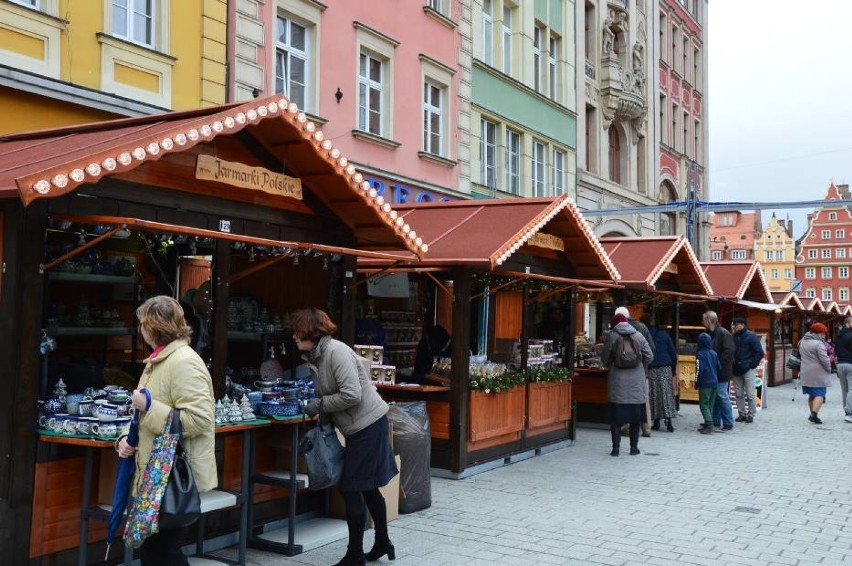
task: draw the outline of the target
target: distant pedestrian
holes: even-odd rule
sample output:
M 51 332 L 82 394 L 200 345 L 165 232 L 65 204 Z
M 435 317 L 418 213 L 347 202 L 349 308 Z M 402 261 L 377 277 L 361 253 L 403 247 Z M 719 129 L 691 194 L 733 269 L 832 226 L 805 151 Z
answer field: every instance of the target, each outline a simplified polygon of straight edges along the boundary
M 827 328 L 823 323 L 815 322 L 810 326 L 810 331 L 805 334 L 799 343 L 798 347 L 801 359 L 800 376 L 803 394 L 809 395 L 808 403 L 810 411 L 809 421 L 815 424 L 823 424 L 818 414 L 826 398 L 827 388 L 831 383 L 831 364 L 826 341 Z
M 654 358 L 649 367 L 648 373 L 649 389 L 649 401 L 651 416 L 653 421 L 652 430 L 660 430 L 660 420 L 663 420 L 668 432 L 674 432 L 672 420 L 676 415 L 673 380 L 677 366 L 677 353 L 670 335 L 665 329 L 652 323 L 651 316 L 645 315 L 639 320 L 647 325 L 655 350 Z
M 702 323 L 712 337 L 712 346 L 719 358 L 721 369 L 718 376 L 717 396 L 714 406 L 714 424 L 717 432 L 724 432 L 732 430 L 734 425 L 732 407 L 729 392 L 729 384 L 733 376 L 734 353 L 736 348 L 733 337 L 730 332 L 719 324 L 717 312 L 707 310 L 702 317 Z
M 611 456 L 618 456 L 621 437 L 620 428 L 624 423 L 629 425 L 630 455 L 639 455 L 638 442 L 641 423 L 646 420 L 645 403 L 647 396 L 646 369 L 653 359 L 653 353 L 647 340 L 629 324 L 627 317 L 621 314 L 617 314 L 609 321 L 612 329 L 608 334 L 602 352 L 602 360 L 608 368 L 608 419 L 610 423 L 612 442 Z
M 653 354 L 656 354 L 656 347 L 653 339 L 650 334 L 648 327 L 641 321 L 633 319 L 630 314 L 626 306 L 620 306 L 615 311 L 616 315 L 620 314 L 626 317 L 630 325 L 645 338 L 649 345 Z M 651 416 L 649 399 L 646 396 L 645 403 L 645 408 L 646 416 L 641 425 L 642 437 L 650 437 L 651 423 Z M 626 426 L 622 428 L 622 435 L 629 434 Z M 648 372 L 646 369 L 646 380 L 648 377 Z
M 712 434 L 714 429 L 713 424 L 713 409 L 717 395 L 718 383 L 718 377 L 721 367 L 718 355 L 712 348 L 712 339 L 709 333 L 703 332 L 698 337 L 697 344 L 696 367 L 696 388 L 699 393 L 699 407 L 705 422 L 698 429 L 701 434 Z
M 837 335 L 835 346 L 837 358 L 837 374 L 840 382 L 841 392 L 841 404 L 845 415 L 844 420 L 852 424 L 852 316 L 847 316 L 844 320 L 842 325 Z
M 764 351 L 759 338 L 755 333 L 746 328 L 746 318 L 736 317 L 731 320 L 735 346 L 733 379 L 734 379 L 738 417 L 734 420 L 741 422 L 752 423 L 756 412 L 755 387 L 756 369 L 764 357 Z

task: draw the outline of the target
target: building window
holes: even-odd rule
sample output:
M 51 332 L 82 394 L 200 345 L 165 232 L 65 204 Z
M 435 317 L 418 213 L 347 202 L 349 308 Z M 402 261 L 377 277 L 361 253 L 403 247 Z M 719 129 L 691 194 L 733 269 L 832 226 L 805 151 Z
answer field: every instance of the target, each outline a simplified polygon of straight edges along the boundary
M 701 54 L 699 48 L 695 47 L 693 51 L 693 83 L 696 89 L 700 91 L 702 88 L 702 71 L 700 61 Z
M 442 10 L 443 6 L 443 1 L 441 0 L 428 0 L 428 6 L 437 12 L 442 13 L 444 12 Z
M 688 72 L 690 70 L 690 66 L 688 65 L 688 61 L 691 49 L 690 48 L 690 42 L 688 37 L 684 36 L 682 47 L 682 70 L 683 76 L 687 82 L 693 83 L 691 79 Z
M 497 142 L 497 124 L 484 119 L 481 122 L 480 158 L 481 164 L 481 183 L 492 189 L 496 189 L 496 164 Z
M 835 249 L 835 257 L 838 259 L 844 259 L 846 256 L 846 249 L 844 248 L 839 248 Z
M 681 114 L 678 105 L 673 103 L 672 108 L 672 141 L 672 148 L 676 151 L 680 151 L 682 148 L 680 137 L 681 132 L 680 131 L 679 122 Z
M 683 144 L 683 152 L 687 157 L 691 157 L 689 143 L 690 139 L 689 132 L 690 117 L 688 112 L 684 111 L 683 114 L 682 124 L 683 130 L 682 136 Z
M 548 77 L 550 98 L 556 100 L 559 95 L 559 84 L 557 68 L 557 58 L 559 51 L 560 42 L 558 38 L 552 35 L 551 36 L 549 42 L 549 52 L 548 61 L 549 75 Z
M 838 267 L 838 278 L 845 279 L 849 278 L 849 268 L 847 267 Z
M 484 63 L 488 65 L 493 65 L 493 23 L 492 0 L 483 0 L 482 24 L 483 28 L 482 38 L 483 44 L 482 58 Z
M 666 39 L 667 21 L 665 13 L 661 12 L 659 18 L 660 18 L 659 29 L 659 42 L 658 49 L 661 55 L 663 62 L 668 63 L 668 54 L 666 49 L 667 45 Z
M 744 250 L 733 250 L 731 253 L 731 258 L 735 260 L 742 260 L 746 259 L 746 251 Z
M 806 268 L 805 269 L 805 279 L 815 279 L 816 277 L 816 268 L 810 267 Z
M 785 259 L 784 254 L 786 253 L 782 250 L 778 250 L 775 254 L 775 259 L 781 261 L 783 261 Z
M 808 298 L 813 298 L 816 296 L 815 289 L 813 288 L 807 288 L 805 292 L 805 296 Z
M 830 239 L 831 235 L 830 234 L 830 230 L 822 230 L 821 233 L 821 238 L 824 239 Z
M 823 301 L 831 301 L 832 299 L 832 289 L 830 288 L 822 288 L 822 297 L 821 297 Z
M 833 221 L 836 220 L 837 220 L 837 216 L 836 212 L 830 212 L 829 215 L 829 220 Z
M 771 279 L 776 280 L 778 279 L 779 274 L 779 270 L 777 269 L 772 269 L 771 272 Z
M 150 46 L 154 46 L 154 0 L 112 0 L 112 13 L 113 33 L 117 36 L 124 38 L 130 41 Z
M 546 144 L 537 140 L 533 140 L 532 155 L 532 173 L 533 197 L 541 197 L 546 196 L 545 190 L 546 184 Z
M 558 196 L 564 194 L 565 190 L 565 176 L 566 154 L 564 151 L 557 149 L 553 149 L 552 170 L 552 196 Z
M 537 92 L 542 92 L 542 73 L 543 69 L 542 54 L 542 49 L 544 37 L 544 29 L 536 24 L 534 31 L 533 45 L 534 65 L 534 90 Z
M 714 250 L 711 252 L 711 256 L 712 260 L 716 261 L 720 261 L 723 259 L 723 255 L 721 250 Z
M 821 272 L 822 279 L 831 279 L 832 277 L 832 268 L 830 267 L 822 267 Z
M 19 4 L 37 9 L 39 9 L 39 0 L 10 0 L 13 2 Z
M 670 138 L 668 128 L 669 122 L 667 116 L 667 102 L 665 94 L 661 93 L 660 96 L 660 106 L 659 123 L 661 139 L 661 142 L 666 145 L 671 145 L 669 138 Z
M 363 52 L 360 54 L 359 75 L 358 128 L 357 129 L 380 136 L 384 136 L 383 126 L 384 70 L 384 61 Z
M 701 151 L 701 125 L 700 121 L 696 120 L 694 122 L 693 136 L 694 138 L 693 153 L 693 158 L 698 164 L 702 164 L 703 162 Z
M 506 191 L 516 195 L 520 195 L 520 170 L 521 148 L 521 134 L 512 130 L 506 130 Z
M 423 151 L 436 155 L 443 155 L 443 123 L 444 93 L 442 88 L 429 81 L 424 81 L 424 88 L 423 115 Z
M 502 40 L 503 72 L 511 77 L 512 71 L 512 10 L 511 6 L 504 4 L 503 9 L 502 34 Z
M 608 131 L 608 146 L 609 168 L 609 179 L 615 183 L 621 184 L 621 146 L 619 132 L 615 126 L 611 125 Z
M 814 249 L 809 249 L 808 252 L 808 258 L 811 259 L 817 259 L 818 257 L 818 250 Z
M 829 248 L 827 248 L 822 250 L 822 258 L 825 259 L 831 259 L 832 255 L 832 250 Z
M 680 62 L 680 57 L 678 49 L 679 37 L 679 28 L 673 25 L 671 36 L 671 47 L 672 63 L 672 67 L 674 71 L 679 73 L 681 71 L 677 68 Z
M 839 239 L 843 239 L 845 237 L 845 233 L 844 230 L 840 229 L 835 231 L 835 238 Z
M 308 89 L 308 55 L 307 51 L 308 41 L 308 30 L 303 26 L 287 18 L 279 16 L 277 20 L 276 58 L 275 75 L 275 91 L 287 95 L 289 99 L 297 104 L 300 109 L 306 109 L 306 93 Z
M 786 280 L 788 280 L 792 279 L 792 269 L 788 268 L 787 267 L 784 271 L 784 275 Z
M 770 251 L 765 251 L 764 254 L 765 261 L 770 261 L 772 258 L 772 252 Z
M 839 289 L 839 301 L 843 302 L 845 303 L 849 301 L 849 288 L 844 287 Z

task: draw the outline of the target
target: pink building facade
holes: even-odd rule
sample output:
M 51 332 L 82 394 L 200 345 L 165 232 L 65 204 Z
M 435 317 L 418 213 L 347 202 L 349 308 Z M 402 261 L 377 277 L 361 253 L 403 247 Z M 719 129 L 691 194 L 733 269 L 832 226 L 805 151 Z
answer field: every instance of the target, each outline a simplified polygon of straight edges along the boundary
M 837 186 L 832 183 L 829 187 L 824 200 L 838 201 L 838 206 L 821 208 L 811 215 L 808 230 L 801 239 L 799 252 L 796 258 L 796 278 L 800 281 L 801 287 L 798 294 L 803 297 L 821 299 L 824 304 L 834 301 L 842 305 L 850 304 L 850 267 L 852 255 L 852 212 L 849 208 L 850 204 L 848 186 Z
M 711 216 L 710 241 L 709 249 L 711 261 L 741 260 L 750 260 L 755 259 L 755 242 L 762 232 L 762 224 L 760 211 L 751 212 L 727 211 L 715 213 Z
M 282 91 L 315 121 L 325 134 L 387 200 L 394 203 L 469 197 L 459 190 L 459 62 L 460 42 L 457 25 L 462 5 L 455 0 L 407 0 L 339 1 L 327 4 L 314 0 L 242 0 L 231 4 L 229 33 L 230 93 L 233 101 Z

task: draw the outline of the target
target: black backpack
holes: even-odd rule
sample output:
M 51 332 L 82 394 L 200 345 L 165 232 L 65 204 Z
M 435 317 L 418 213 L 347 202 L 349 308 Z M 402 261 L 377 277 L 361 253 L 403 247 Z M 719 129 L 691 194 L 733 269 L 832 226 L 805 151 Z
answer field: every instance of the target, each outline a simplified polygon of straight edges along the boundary
M 634 337 L 637 333 L 633 333 L 628 335 L 617 334 L 613 357 L 613 363 L 616 368 L 624 369 L 635 368 L 641 363 L 642 358 L 641 349 Z

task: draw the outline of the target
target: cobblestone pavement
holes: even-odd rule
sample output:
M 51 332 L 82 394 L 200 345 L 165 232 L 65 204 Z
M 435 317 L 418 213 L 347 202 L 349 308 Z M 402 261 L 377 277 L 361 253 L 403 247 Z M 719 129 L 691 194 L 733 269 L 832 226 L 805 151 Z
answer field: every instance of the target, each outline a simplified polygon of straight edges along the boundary
M 759 413 L 753 424 L 739 424 L 732 432 L 700 435 L 695 431 L 701 420 L 697 405 L 683 404 L 674 433 L 654 432 L 651 438 L 640 438 L 641 456 L 626 455 L 627 438 L 623 439 L 621 457 L 610 457 L 609 431 L 579 428 L 576 445 L 458 481 L 432 478 L 432 508 L 403 516 L 390 524 L 390 534 L 397 550 L 395 565 L 588 564 L 627 565 L 651 564 L 766 565 L 852 564 L 852 424 L 843 422 L 836 382 L 821 413 L 824 425 L 808 423 L 807 399 L 790 384 L 767 390 L 767 408 Z M 291 564 L 332 565 L 345 553 L 345 540 L 290 558 L 250 549 L 248 562 L 253 565 Z M 372 544 L 372 531 L 365 534 L 366 549 Z

